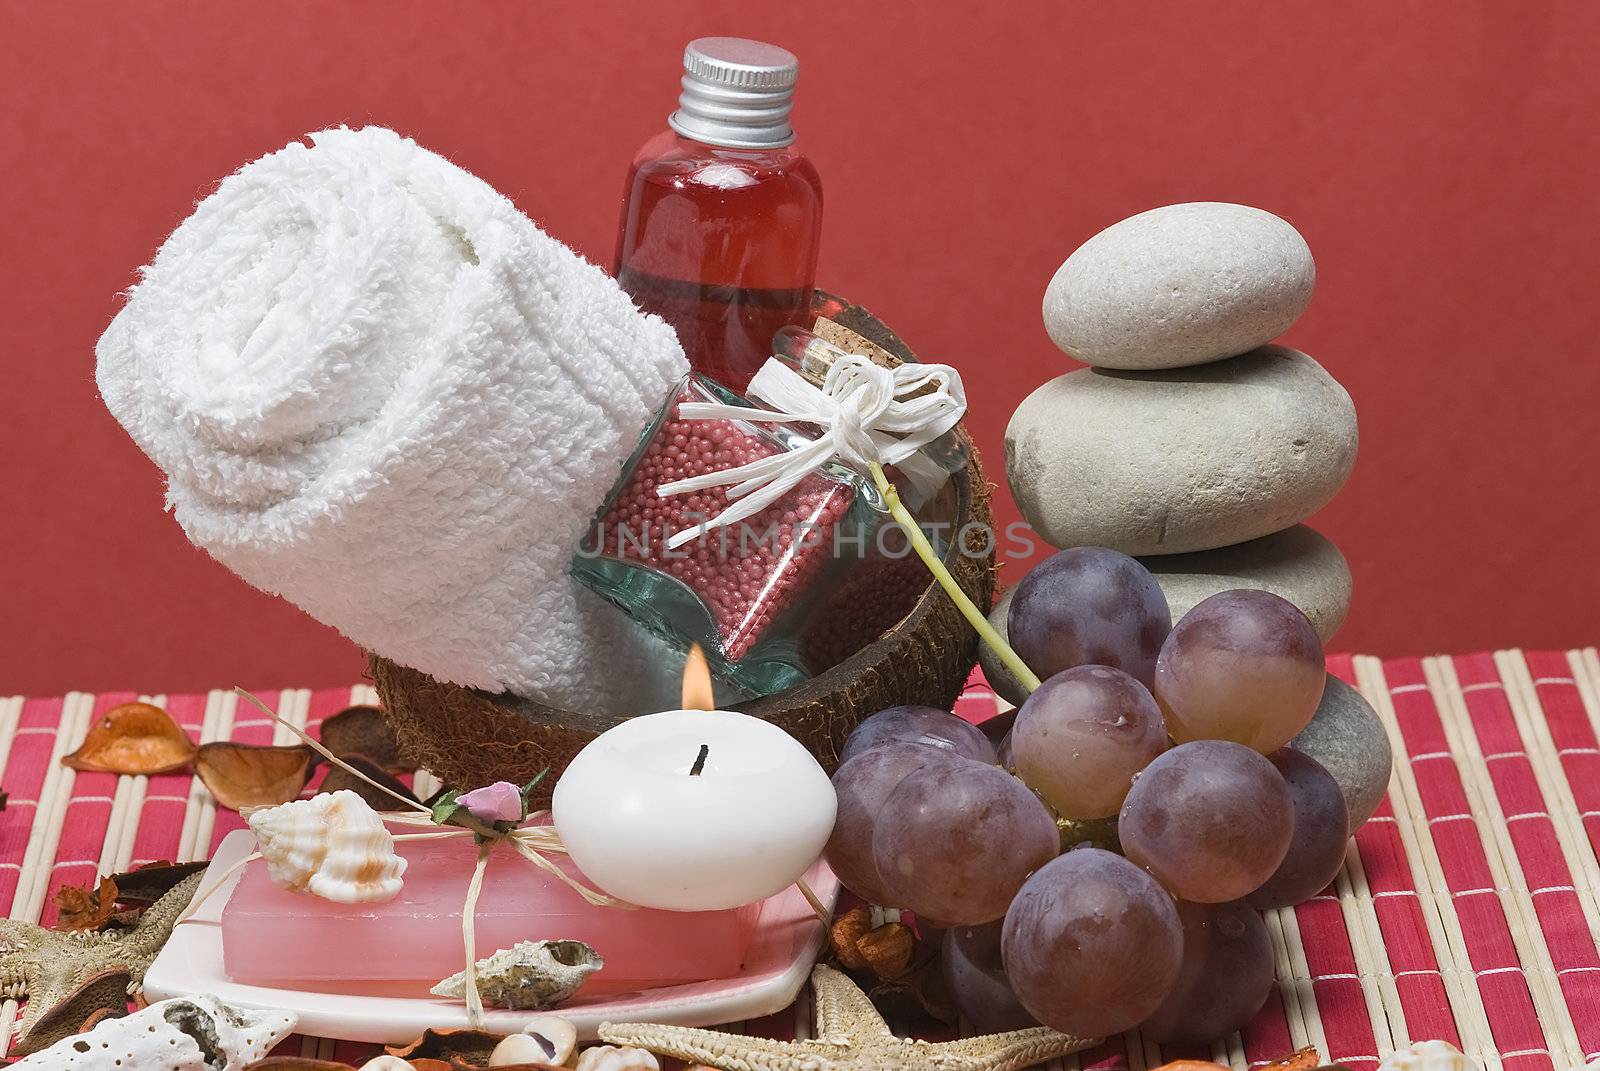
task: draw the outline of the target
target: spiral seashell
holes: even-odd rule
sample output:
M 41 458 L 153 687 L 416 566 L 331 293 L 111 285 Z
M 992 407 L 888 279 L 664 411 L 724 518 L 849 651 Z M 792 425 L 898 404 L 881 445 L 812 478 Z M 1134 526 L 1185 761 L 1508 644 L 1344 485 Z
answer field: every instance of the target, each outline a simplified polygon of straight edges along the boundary
M 1418 1042 L 1391 1053 L 1382 1060 L 1378 1071 L 1483 1071 L 1482 1065 L 1447 1042 L 1440 1040 Z
M 579 1056 L 576 1065 L 576 1071 L 661 1071 L 658 1059 L 646 1050 L 632 1047 L 618 1047 L 603 1045 L 584 1050 Z
M 498 1008 L 539 1010 L 556 1006 L 573 995 L 590 975 L 603 967 L 603 959 L 587 944 L 574 940 L 520 942 L 511 948 L 500 950 L 474 964 L 478 993 L 484 1003 Z M 430 991 L 434 995 L 463 1000 L 466 992 L 465 973 L 459 972 L 435 985 Z
M 258 850 L 267 862 L 269 876 L 276 885 L 297 892 L 306 892 L 334 902 L 351 904 L 388 901 L 399 893 L 407 862 L 395 853 L 393 839 L 378 814 L 355 792 L 342 790 L 251 812 L 246 819 L 258 838 Z

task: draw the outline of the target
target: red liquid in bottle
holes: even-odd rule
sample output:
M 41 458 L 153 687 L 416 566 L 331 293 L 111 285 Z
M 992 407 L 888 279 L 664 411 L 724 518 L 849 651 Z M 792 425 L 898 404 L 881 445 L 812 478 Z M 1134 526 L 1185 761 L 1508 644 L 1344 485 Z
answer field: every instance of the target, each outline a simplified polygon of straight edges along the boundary
M 636 158 L 628 176 L 616 263 L 616 279 L 645 311 L 658 314 L 675 327 L 693 369 L 735 391 L 743 391 L 755 371 L 772 353 L 772 335 L 784 325 L 807 325 L 819 245 L 822 198 L 820 180 L 812 163 L 791 146 L 762 149 L 726 148 L 693 141 L 668 130 L 646 144 Z

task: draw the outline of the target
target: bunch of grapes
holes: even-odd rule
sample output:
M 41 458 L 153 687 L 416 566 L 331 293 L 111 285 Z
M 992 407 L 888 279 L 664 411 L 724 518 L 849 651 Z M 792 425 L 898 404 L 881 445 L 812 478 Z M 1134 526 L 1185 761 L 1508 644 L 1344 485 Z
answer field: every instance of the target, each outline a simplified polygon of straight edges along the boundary
M 1014 593 L 1007 630 L 1018 654 L 1042 679 L 998 742 L 949 712 L 923 707 L 893 707 L 866 719 L 851 736 L 834 779 L 840 808 L 826 856 L 846 887 L 872 902 L 908 909 L 942 935 L 945 979 L 962 1013 L 981 1028 L 1006 1029 L 1031 1020 L 1077 1036 L 1104 1036 L 1138 1027 L 1158 1041 L 1203 1042 L 1236 1030 L 1261 1007 L 1271 988 L 1274 955 L 1259 910 L 1299 903 L 1328 885 L 1342 861 L 1350 832 L 1344 799 L 1333 777 L 1313 759 L 1285 747 L 1313 718 L 1326 679 L 1321 641 L 1298 608 L 1269 592 L 1234 589 L 1202 601 L 1173 626 L 1160 585 L 1137 561 L 1111 550 L 1080 548 L 1060 552 L 1031 570 Z M 1063 830 L 1114 820 L 1120 853 L 1087 844 L 1062 852 Z

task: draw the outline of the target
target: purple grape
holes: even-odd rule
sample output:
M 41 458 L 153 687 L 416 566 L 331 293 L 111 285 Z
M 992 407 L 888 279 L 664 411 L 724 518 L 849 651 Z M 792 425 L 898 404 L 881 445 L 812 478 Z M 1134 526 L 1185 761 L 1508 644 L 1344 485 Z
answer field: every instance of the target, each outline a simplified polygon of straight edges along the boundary
M 962 759 L 950 759 L 909 772 L 889 795 L 878 814 L 873 839 L 873 858 L 891 903 L 948 926 L 980 924 L 1000 918 L 1027 876 L 1056 855 L 1060 845 L 1055 821 L 1046 808 L 1022 782 L 995 765 Z
M 1160 1043 L 1207 1043 L 1231 1033 L 1246 1024 L 1267 1001 L 1274 979 L 1274 955 L 1268 930 L 1257 912 L 1241 901 L 1204 905 L 1180 902 L 1176 905 L 1183 932 L 1183 955 L 1178 978 L 1170 994 L 1153 1015 L 1139 1026 L 1142 1033 Z
M 887 904 L 891 902 L 874 863 L 872 848 L 877 819 L 887 798 L 908 774 L 930 763 L 941 764 L 955 761 L 950 752 L 917 744 L 890 742 L 869 750 L 841 765 L 832 777 L 838 800 L 835 826 L 823 854 L 844 886 L 871 903 Z
M 1117 813 L 1135 775 L 1166 749 L 1167 735 L 1160 711 L 1147 689 L 1126 672 L 1104 666 L 1080 666 L 1051 676 L 1023 703 L 1011 736 L 1011 751 L 1018 775 L 1062 817 L 1077 819 L 1104 818 Z
M 1179 743 L 1202 739 L 1232 740 L 1267 755 L 1286 744 L 1309 723 L 1320 702 L 1326 676 L 1322 643 L 1305 615 L 1290 602 L 1263 590 L 1238 589 L 1221 592 L 1198 603 L 1177 623 L 1161 648 L 1155 674 L 1154 694 L 1166 717 L 1167 729 Z
M 1273 875 L 1247 898 L 1251 906 L 1259 908 L 1293 906 L 1317 894 L 1331 882 L 1344 862 L 1349 836 L 1348 809 L 1340 786 L 1323 766 L 1302 753 L 1285 747 L 1267 757 L 1287 782 L 1294 813 L 1293 834 L 1287 854 Z
M 1178 899 L 1201 903 L 1217 903 L 1244 898 L 1264 883 L 1285 858 L 1293 832 L 1294 813 L 1288 786 L 1272 762 L 1245 746 L 1228 741 L 1204 740 L 1176 746 L 1152 762 L 1135 780 L 1121 811 L 1118 826 L 1120 841 L 1129 859 L 1147 870 Z
M 1002 920 L 977 926 L 955 927 L 945 931 L 942 940 L 941 963 L 944 979 L 958 1011 L 982 1033 L 995 1033 L 1021 1029 L 1039 1025 L 1016 998 L 1005 975 L 1001 954 Z
M 891 706 L 866 718 L 851 732 L 841 753 L 841 761 L 847 761 L 868 749 L 892 741 L 914 743 L 944 749 L 962 757 L 994 764 L 996 758 L 993 746 L 981 730 L 950 712 L 930 706 Z
M 1167 604 L 1158 582 L 1139 562 L 1124 554 L 1103 548 L 1081 547 L 1061 551 L 1036 565 L 1015 587 L 1007 622 L 1007 638 L 1024 663 L 1042 679 L 1081 665 L 1103 665 L 1123 670 L 1148 687 L 1153 679 L 1157 656 L 1172 624 Z
M 1003 740 L 1009 736 L 1017 715 L 1017 708 L 1001 713 L 980 723 L 978 727 L 995 749 L 998 755 Z
M 1182 931 L 1173 899 L 1149 875 L 1120 856 L 1096 848 L 1079 848 L 1062 855 L 1037 871 L 1021 888 L 1005 917 L 1001 948 L 1006 974 L 1019 1001 L 1042 1024 L 1082 1038 L 1103 1037 L 1126 1031 L 1148 1018 L 1168 996 L 1178 975 L 1182 953 Z

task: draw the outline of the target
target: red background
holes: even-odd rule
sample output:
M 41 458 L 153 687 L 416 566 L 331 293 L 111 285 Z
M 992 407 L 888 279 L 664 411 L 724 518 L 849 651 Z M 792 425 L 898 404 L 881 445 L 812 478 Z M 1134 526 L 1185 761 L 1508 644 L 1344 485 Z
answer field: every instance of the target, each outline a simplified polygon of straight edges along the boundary
M 600 262 L 609 259 L 625 163 L 673 107 L 681 45 L 702 33 L 758 36 L 791 46 L 804 61 L 796 123 L 828 189 L 821 283 L 874 308 L 922 353 L 966 370 L 977 432 L 996 475 L 1009 411 L 1033 387 L 1070 366 L 1044 336 L 1038 304 L 1053 269 L 1082 240 L 1120 218 L 1163 203 L 1215 198 L 1260 205 L 1295 222 L 1317 255 L 1320 282 L 1312 308 L 1285 339 L 1315 355 L 1353 393 L 1361 419 L 1362 456 L 1346 492 L 1314 522 L 1343 547 L 1357 576 L 1354 613 L 1335 646 L 1390 655 L 1513 644 L 1552 647 L 1600 640 L 1596 503 L 1600 188 L 1600 6 L 1584 0 L 1549 3 L 1026 3 L 877 5 L 858 2 L 789 4 L 6 4 L 0 42 L 0 130 L 5 206 L 0 211 L 0 454 L 4 459 L 0 565 L 0 692 L 346 683 L 360 671 L 353 647 L 286 604 L 253 591 L 189 544 L 163 507 L 161 478 L 98 403 L 91 347 L 141 264 L 219 176 L 305 132 L 337 123 L 392 125 L 492 182 L 554 234 Z

